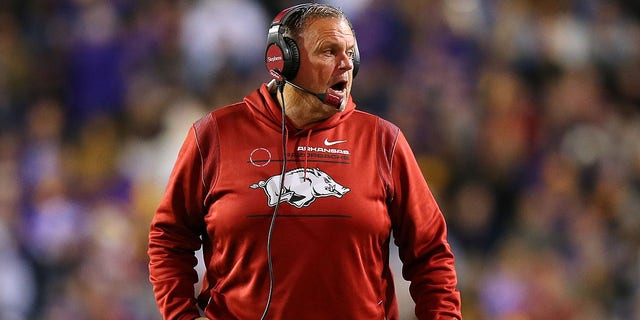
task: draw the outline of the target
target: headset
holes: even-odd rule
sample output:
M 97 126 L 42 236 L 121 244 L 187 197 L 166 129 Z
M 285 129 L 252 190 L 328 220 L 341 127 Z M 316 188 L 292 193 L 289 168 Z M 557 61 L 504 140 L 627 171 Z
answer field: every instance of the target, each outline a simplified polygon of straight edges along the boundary
M 312 6 L 318 4 L 309 3 L 292 6 L 282 11 L 275 17 L 270 26 L 267 39 L 267 45 L 265 55 L 265 59 L 266 67 L 272 77 L 277 80 L 285 79 L 290 80 L 294 79 L 298 71 L 300 63 L 300 56 L 298 47 L 294 39 L 284 36 L 287 26 L 292 18 L 303 13 Z M 353 77 L 355 77 L 359 69 L 360 59 L 357 43 L 355 41 L 352 61 L 353 65 Z

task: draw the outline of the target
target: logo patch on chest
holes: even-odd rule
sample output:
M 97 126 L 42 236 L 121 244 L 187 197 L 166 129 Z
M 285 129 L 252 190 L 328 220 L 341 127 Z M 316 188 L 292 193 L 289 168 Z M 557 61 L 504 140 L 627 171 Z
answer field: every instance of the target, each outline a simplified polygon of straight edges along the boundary
M 316 198 L 332 196 L 340 198 L 350 191 L 350 188 L 344 186 L 337 182 L 325 172 L 317 168 L 297 168 L 286 172 L 284 175 L 284 184 L 281 186 L 282 175 L 278 174 L 249 186 L 253 189 L 261 188 L 266 193 L 269 207 L 274 207 L 278 201 L 278 197 L 280 197 L 280 202 L 286 202 L 293 206 L 300 208 L 308 206 L 315 201 Z

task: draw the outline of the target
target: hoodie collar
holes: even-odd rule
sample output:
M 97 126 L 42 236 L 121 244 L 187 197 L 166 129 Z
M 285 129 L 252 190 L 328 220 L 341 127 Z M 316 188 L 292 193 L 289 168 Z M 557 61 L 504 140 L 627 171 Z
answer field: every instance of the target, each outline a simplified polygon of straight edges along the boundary
M 275 95 L 275 84 L 272 82 L 268 84 L 264 83 L 257 89 L 245 97 L 244 101 L 249 107 L 254 114 L 256 119 L 277 130 L 280 130 L 282 117 L 281 114 L 281 108 L 274 95 L 271 94 L 270 88 L 274 87 L 273 91 Z M 318 122 L 313 123 L 300 129 L 295 128 L 289 120 L 286 121 L 287 130 L 295 135 L 303 134 L 309 130 L 318 131 L 335 127 L 347 119 L 353 112 L 356 106 L 351 97 L 349 95 L 344 112 L 337 113 L 326 119 Z

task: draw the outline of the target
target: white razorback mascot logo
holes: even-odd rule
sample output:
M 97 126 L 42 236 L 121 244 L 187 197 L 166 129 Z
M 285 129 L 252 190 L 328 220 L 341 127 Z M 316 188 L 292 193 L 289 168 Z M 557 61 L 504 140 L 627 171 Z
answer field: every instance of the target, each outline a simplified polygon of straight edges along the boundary
M 324 197 L 333 196 L 340 198 L 351 190 L 341 185 L 326 173 L 317 168 L 298 168 L 289 171 L 284 174 L 284 186 L 280 186 L 281 175 L 276 175 L 249 186 L 254 189 L 262 188 L 267 196 L 268 200 L 268 204 L 271 208 L 276 205 L 280 195 L 280 202 L 286 202 L 298 208 L 308 206 L 319 197 Z

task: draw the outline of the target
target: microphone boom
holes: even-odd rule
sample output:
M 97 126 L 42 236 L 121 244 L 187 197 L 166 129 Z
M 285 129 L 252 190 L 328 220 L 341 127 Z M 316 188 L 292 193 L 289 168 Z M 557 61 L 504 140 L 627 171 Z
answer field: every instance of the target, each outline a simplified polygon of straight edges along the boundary
M 284 81 L 288 84 L 297 89 L 305 93 L 310 94 L 316 97 L 325 104 L 330 105 L 338 109 L 342 105 L 343 99 L 336 95 L 328 93 L 316 93 L 302 87 L 296 84 L 285 79 Z

